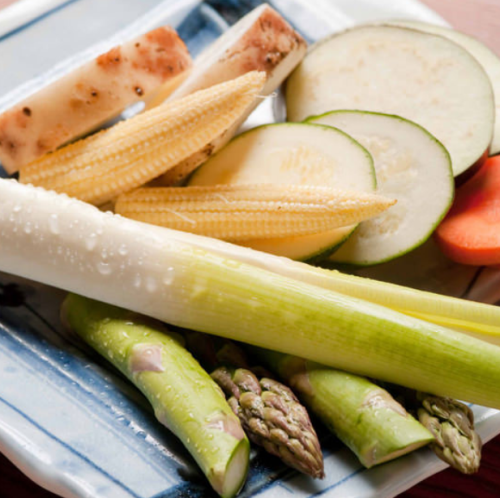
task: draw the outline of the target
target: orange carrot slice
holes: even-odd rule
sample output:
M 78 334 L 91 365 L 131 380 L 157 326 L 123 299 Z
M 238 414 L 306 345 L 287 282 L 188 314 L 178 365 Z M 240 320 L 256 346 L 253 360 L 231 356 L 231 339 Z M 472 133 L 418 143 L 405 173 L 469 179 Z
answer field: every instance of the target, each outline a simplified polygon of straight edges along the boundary
M 436 231 L 436 239 L 443 252 L 451 259 L 462 264 L 477 265 L 500 265 L 500 155 L 488 159 L 478 172 L 467 182 L 458 189 L 454 203 L 449 213 Z

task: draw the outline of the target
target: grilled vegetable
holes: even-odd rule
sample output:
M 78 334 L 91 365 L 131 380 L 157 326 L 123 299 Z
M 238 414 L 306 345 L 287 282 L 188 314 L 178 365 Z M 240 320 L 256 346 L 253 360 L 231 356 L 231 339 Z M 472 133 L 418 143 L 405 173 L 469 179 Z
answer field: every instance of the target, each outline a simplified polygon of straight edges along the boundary
M 249 461 L 249 444 L 238 420 L 226 402 L 219 388 L 185 348 L 179 335 L 168 331 L 161 325 L 131 312 L 71 294 L 63 304 L 63 318 L 83 339 L 116 367 L 143 392 L 153 407 L 157 420 L 178 436 L 196 461 L 214 489 L 221 497 L 234 497 L 245 482 Z
M 296 357 L 258 348 L 251 348 L 252 352 L 269 368 L 278 374 L 281 379 L 289 385 L 310 410 L 320 418 L 331 431 L 339 437 L 356 455 L 364 466 L 369 468 L 401 456 L 430 443 L 433 439 L 431 433 L 412 417 L 388 392 L 364 378 Z
M 174 99 L 180 98 L 199 90 L 240 76 L 252 70 L 264 71 L 266 75 L 266 82 L 261 93 L 265 96 L 276 90 L 283 81 L 302 59 L 306 52 L 306 42 L 289 24 L 285 19 L 267 4 L 263 4 L 253 10 L 224 33 L 196 59 L 193 69 L 189 77 L 169 98 Z M 164 174 L 159 180 L 163 186 L 171 186 L 184 179 L 194 170 L 230 140 L 240 126 L 262 100 L 256 100 L 231 128 L 208 145 Z M 152 104 L 159 103 L 157 98 Z
M 364 146 L 373 157 L 377 180 L 378 192 L 389 197 L 398 199 L 398 204 L 383 214 L 360 225 L 356 231 L 329 259 L 336 262 L 360 265 L 373 265 L 393 259 L 416 248 L 428 239 L 449 208 L 453 199 L 454 185 L 450 156 L 444 147 L 424 129 L 412 122 L 395 116 L 361 111 L 335 111 L 307 120 L 316 123 L 333 126 L 347 133 Z
M 104 204 L 122 193 L 138 187 L 166 171 L 230 127 L 252 103 L 264 84 L 265 77 L 263 73 L 251 72 L 239 78 L 155 108 L 145 113 L 137 115 L 112 127 L 73 144 L 69 145 L 22 168 L 20 176 L 21 182 L 34 184 L 58 191 L 97 205 Z
M 335 35 L 316 44 L 288 80 L 286 90 L 287 118 L 291 121 L 300 121 L 310 116 L 341 109 L 358 109 L 395 114 L 411 120 L 422 126 L 443 143 L 451 156 L 454 175 L 458 176 L 481 159 L 489 147 L 493 132 L 495 112 L 494 98 L 489 78 L 481 66 L 464 48 L 445 38 L 406 28 L 391 26 L 368 26 L 364 25 Z
M 296 123 L 283 123 L 258 127 L 241 134 L 204 164 L 190 179 L 189 185 L 198 186 L 221 184 L 236 185 L 262 183 L 324 186 L 362 192 L 372 192 L 375 188 L 375 178 L 372 159 L 368 152 L 350 137 L 338 130 L 325 126 Z M 307 236 L 258 239 L 251 239 L 239 242 L 243 245 L 267 252 L 302 260 L 328 254 L 351 234 L 356 224 L 347 227 Z
M 212 372 L 211 376 L 223 390 L 233 411 L 239 418 L 246 433 L 251 441 L 263 448 L 268 452 L 280 458 L 283 462 L 299 471 L 316 478 L 324 478 L 323 459 L 320 444 L 306 409 L 300 403 L 290 388 L 273 379 L 262 369 L 250 369 L 244 351 L 234 342 L 217 339 L 205 334 L 187 332 L 188 347 L 208 370 Z
M 462 334 L 398 313 L 393 310 L 282 276 L 273 271 L 275 258 L 263 257 L 271 270 L 265 270 L 221 255 L 215 250 L 191 242 L 195 235 L 148 225 L 102 212 L 86 203 L 9 180 L 0 180 L 0 235 L 0 270 L 26 277 L 154 317 L 177 326 L 209 333 L 303 357 L 326 365 L 432 393 L 500 408 L 500 348 Z M 208 246 L 217 248 L 216 239 L 206 238 Z
M 7 172 L 13 173 L 26 164 L 89 131 L 121 113 L 125 108 L 135 102 L 148 98 L 164 84 L 185 72 L 192 63 L 185 45 L 172 27 L 161 27 L 114 48 L 71 72 L 13 107 L 0 116 L 0 159 Z
M 254 237 L 269 238 L 280 236 L 297 236 L 317 233 L 336 228 L 350 225 L 377 215 L 396 202 L 374 194 L 339 191 L 325 187 L 261 184 L 263 185 L 222 185 L 201 187 L 171 188 L 144 188 L 120 196 L 115 207 L 115 212 L 129 218 L 192 233 L 233 241 L 243 240 Z

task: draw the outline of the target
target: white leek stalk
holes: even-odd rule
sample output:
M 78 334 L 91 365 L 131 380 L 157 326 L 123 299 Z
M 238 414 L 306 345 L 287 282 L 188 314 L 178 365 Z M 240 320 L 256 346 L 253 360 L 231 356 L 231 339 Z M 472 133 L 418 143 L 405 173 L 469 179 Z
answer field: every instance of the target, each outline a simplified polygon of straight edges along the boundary
M 500 408 L 500 349 L 477 339 L 401 314 L 390 309 L 279 275 L 193 245 L 185 233 L 157 228 L 102 212 L 88 204 L 38 188 L 23 185 L 11 180 L 0 180 L 0 269 L 151 316 L 178 326 L 218 335 L 302 357 L 344 370 L 407 386 L 419 390 Z M 271 268 L 275 259 L 268 259 Z

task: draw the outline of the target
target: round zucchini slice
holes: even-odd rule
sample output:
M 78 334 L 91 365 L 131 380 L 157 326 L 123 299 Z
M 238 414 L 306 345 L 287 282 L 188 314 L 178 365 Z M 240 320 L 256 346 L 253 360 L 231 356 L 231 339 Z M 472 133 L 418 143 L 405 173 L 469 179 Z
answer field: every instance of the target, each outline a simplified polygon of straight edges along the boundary
M 491 83 L 482 66 L 467 50 L 447 38 L 412 29 L 394 26 L 361 26 L 335 35 L 317 43 L 290 76 L 286 85 L 287 120 L 301 121 L 311 116 L 342 109 L 353 109 L 395 114 L 411 120 L 424 127 L 445 145 L 452 158 L 454 177 L 459 175 L 482 159 L 492 140 L 495 114 L 495 104 Z
M 360 111 L 336 111 L 311 118 L 311 122 L 319 123 L 336 127 L 346 132 L 362 144 L 371 154 L 374 160 L 379 193 L 388 197 L 397 199 L 397 204 L 378 216 L 361 223 L 358 228 L 345 244 L 329 258 L 333 261 L 340 263 L 367 266 L 389 261 L 414 249 L 426 241 L 447 212 L 452 202 L 454 193 L 454 183 L 450 157 L 443 145 L 433 136 L 419 125 L 398 116 Z
M 493 139 L 490 148 L 490 155 L 500 154 L 500 104 L 500 69 L 500 58 L 488 47 L 478 40 L 462 32 L 450 28 L 418 21 L 404 20 L 406 21 L 392 21 L 388 24 L 410 28 L 445 37 L 461 46 L 469 52 L 481 65 L 490 79 L 493 89 L 495 104 L 495 123 Z
M 245 184 L 268 183 L 318 185 L 365 192 L 372 192 L 377 188 L 372 158 L 365 148 L 345 133 L 332 127 L 309 123 L 278 123 L 255 128 L 239 135 L 198 169 L 190 179 L 188 185 Z M 320 255 L 328 255 L 352 233 L 356 226 L 350 226 L 323 233 L 298 237 L 255 239 L 240 242 L 245 246 L 298 260 L 307 260 Z

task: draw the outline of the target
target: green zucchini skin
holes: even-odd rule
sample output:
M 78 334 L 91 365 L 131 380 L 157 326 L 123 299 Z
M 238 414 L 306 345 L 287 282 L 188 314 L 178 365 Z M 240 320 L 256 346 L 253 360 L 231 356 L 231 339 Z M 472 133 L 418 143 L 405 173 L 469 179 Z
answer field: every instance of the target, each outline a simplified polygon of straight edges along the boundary
M 375 112 L 352 110 L 338 110 L 307 118 L 309 122 L 316 122 L 341 128 L 363 144 L 372 154 L 378 179 L 378 189 L 380 193 L 398 199 L 398 203 L 380 216 L 362 223 L 345 244 L 329 257 L 332 263 L 357 267 L 369 267 L 396 259 L 412 251 L 427 241 L 448 211 L 453 201 L 454 193 L 454 181 L 450 154 L 439 140 L 418 124 L 399 116 Z

